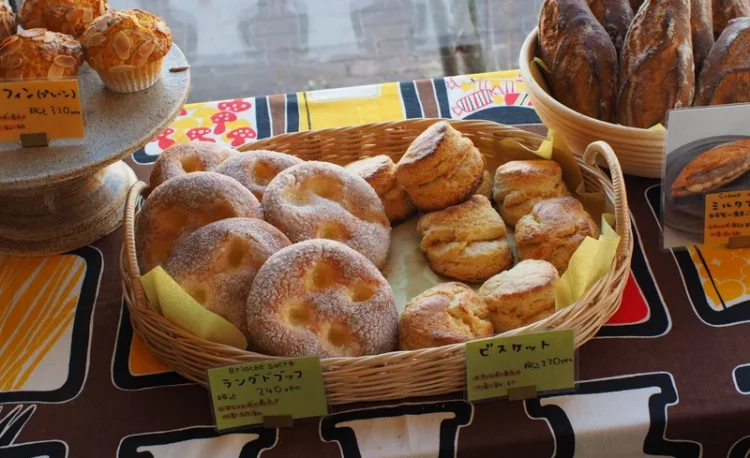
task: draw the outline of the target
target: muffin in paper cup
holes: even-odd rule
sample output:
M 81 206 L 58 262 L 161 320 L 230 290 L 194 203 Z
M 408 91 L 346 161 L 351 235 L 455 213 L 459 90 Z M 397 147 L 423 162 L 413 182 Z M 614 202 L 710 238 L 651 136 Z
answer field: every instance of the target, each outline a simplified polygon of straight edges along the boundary
M 80 44 L 73 37 L 41 28 L 22 30 L 17 34 L 10 36 L 0 43 L 0 81 L 21 79 L 75 77 L 83 63 L 83 50 Z
M 49 31 L 63 33 L 78 38 L 86 29 L 93 19 L 105 13 L 109 8 L 106 0 L 25 0 L 20 6 L 20 25 L 27 30 L 35 28 L 45 28 Z
M 80 39 L 87 62 L 99 75 L 107 88 L 115 92 L 130 93 L 144 90 L 152 86 L 159 80 L 163 60 L 172 45 L 172 35 L 165 22 L 153 14 L 137 9 L 118 11 L 110 11 L 92 21 Z

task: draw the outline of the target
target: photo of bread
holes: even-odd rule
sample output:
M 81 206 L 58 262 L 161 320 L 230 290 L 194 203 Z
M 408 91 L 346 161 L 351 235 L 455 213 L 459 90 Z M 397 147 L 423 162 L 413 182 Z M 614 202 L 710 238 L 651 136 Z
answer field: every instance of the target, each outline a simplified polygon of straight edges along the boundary
M 677 197 L 707 192 L 716 190 L 736 180 L 750 170 L 750 139 L 746 139 L 728 142 L 712 148 L 701 154 L 688 163 L 671 186 L 673 197 Z

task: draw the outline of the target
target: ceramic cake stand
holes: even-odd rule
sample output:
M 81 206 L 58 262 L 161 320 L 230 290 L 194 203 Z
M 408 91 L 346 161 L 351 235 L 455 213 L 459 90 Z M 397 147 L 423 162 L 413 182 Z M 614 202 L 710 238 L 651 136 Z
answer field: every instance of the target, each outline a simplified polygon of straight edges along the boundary
M 61 253 L 84 246 L 114 231 L 122 222 L 126 194 L 135 177 L 132 169 L 120 160 L 143 146 L 167 127 L 174 119 L 187 99 L 190 78 L 189 71 L 169 71 L 189 66 L 178 46 L 173 46 L 164 61 L 161 78 L 152 88 L 132 94 L 119 94 L 105 89 L 98 75 L 87 66 L 81 71 L 80 80 L 86 122 L 84 139 L 66 140 L 52 140 L 48 147 L 22 148 L 19 143 L 0 143 L 0 253 L 32 256 Z

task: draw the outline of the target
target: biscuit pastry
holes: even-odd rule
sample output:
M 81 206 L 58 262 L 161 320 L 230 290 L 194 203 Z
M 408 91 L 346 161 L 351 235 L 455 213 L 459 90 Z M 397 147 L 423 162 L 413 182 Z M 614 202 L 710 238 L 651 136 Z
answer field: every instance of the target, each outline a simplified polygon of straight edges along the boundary
M 473 143 L 444 120 L 430 126 L 414 140 L 398 163 L 396 169 L 396 177 L 418 209 L 424 212 L 439 210 L 465 201 L 477 190 L 481 183 L 484 169 L 484 159 Z
M 270 256 L 281 249 L 291 245 L 290 241 L 277 229 L 262 220 L 249 218 L 228 218 L 207 225 L 195 231 L 176 247 L 164 270 L 189 294 L 206 309 L 226 319 L 233 324 L 250 340 L 247 330 L 245 313 L 247 300 L 255 275 Z
M 25 79 L 71 77 L 78 75 L 79 68 L 83 63 L 83 54 L 81 45 L 72 37 L 59 33 L 52 32 L 42 28 L 21 31 L 5 39 L 0 45 L 0 80 L 7 79 Z
M 732 20 L 744 17 L 750 17 L 750 0 L 712 0 L 712 7 L 713 29 L 715 38 L 718 39 Z
M 460 343 L 479 338 L 493 336 L 494 328 L 488 317 L 488 309 L 483 299 L 469 287 L 461 283 L 451 282 L 432 287 L 410 300 L 401 315 L 399 323 L 399 350 L 412 350 Z
M 352 162 L 344 167 L 360 176 L 371 185 L 383 203 L 387 217 L 393 226 L 409 218 L 415 211 L 414 205 L 404 189 L 397 181 L 395 173 L 396 167 L 391 158 L 385 155 L 381 155 Z
M 540 14 L 538 35 L 540 56 L 550 73 L 547 81 L 553 96 L 562 104 L 586 116 L 608 122 L 615 122 L 616 117 L 618 56 L 615 47 L 607 32 L 594 16 L 585 0 L 545 0 L 542 5 Z
M 231 177 L 238 181 L 255 195 L 261 201 L 266 187 L 277 174 L 286 169 L 304 161 L 294 156 L 273 151 L 259 150 L 245 152 L 227 160 L 218 167 L 216 172 Z
M 750 170 L 750 140 L 738 140 L 717 146 L 699 155 L 689 162 L 671 185 L 672 197 L 677 197 L 703 193 L 717 189 L 736 180 Z
M 479 187 L 475 192 L 475 195 L 481 195 L 488 198 L 488 199 L 492 199 L 493 182 L 493 178 L 491 173 L 487 169 L 483 173 L 482 181 Z
M 586 237 L 599 238 L 599 229 L 591 217 L 584 209 L 581 203 L 573 197 L 562 197 L 553 199 L 543 200 L 534 205 L 531 213 L 521 218 L 516 225 L 515 238 L 520 260 L 533 259 L 546 260 L 552 264 L 561 275 L 566 271 L 571 257 Z
M 252 344 L 263 353 L 280 356 L 302 356 L 317 355 L 323 357 L 361 356 L 378 354 L 394 350 L 398 341 L 398 315 L 391 287 L 375 266 L 365 257 L 342 243 L 329 240 L 316 239 L 294 244 L 273 254 L 256 275 L 247 302 L 247 328 Z
M 150 186 L 152 190 L 164 182 L 177 176 L 195 172 L 208 171 L 215 171 L 219 165 L 231 156 L 235 155 L 236 151 L 211 142 L 187 142 L 173 145 L 163 151 L 157 158 L 150 176 Z
M 750 55 L 747 51 L 750 47 L 750 18 L 739 18 L 731 21 L 714 45 L 705 61 L 699 77 L 695 105 L 702 106 L 750 102 Z
M 93 19 L 102 15 L 109 9 L 106 0 L 26 0 L 21 4 L 20 15 L 20 24 L 24 29 L 45 28 L 54 32 L 58 32 L 77 37 L 84 32 Z
M 444 276 L 468 282 L 480 282 L 513 265 L 513 255 L 508 244 L 505 224 L 485 196 L 474 195 L 467 201 L 440 211 L 426 214 L 420 218 L 417 228 L 422 236 L 421 249 L 425 254 L 433 271 Z
M 484 300 L 487 305 L 489 317 L 493 324 L 496 332 L 502 332 L 522 327 L 550 316 L 555 310 L 555 289 L 559 276 L 557 269 L 547 261 L 541 260 L 523 260 L 511 269 L 503 272 L 487 280 L 480 288 L 478 293 Z
M 636 14 L 626 37 L 621 58 L 618 99 L 618 122 L 623 125 L 640 128 L 650 128 L 658 124 L 665 124 L 666 114 L 671 109 L 691 106 L 695 90 L 695 71 L 692 45 L 691 16 L 691 0 L 647 0 Z
M 610 37 L 618 55 L 620 55 L 625 37 L 633 17 L 633 10 L 629 0 L 587 0 L 589 7 L 599 23 L 604 27 Z
M 172 34 L 164 21 L 151 13 L 137 9 L 118 11 L 110 11 L 93 20 L 80 39 L 84 49 L 87 62 L 99 75 L 107 88 L 115 92 L 130 93 L 144 90 L 154 85 L 160 77 L 163 60 L 172 46 Z
M 17 33 L 17 22 L 15 14 L 8 3 L 4 0 L 0 0 L 0 43 L 7 38 Z
M 251 192 L 229 177 L 212 172 L 197 172 L 178 176 L 169 180 L 153 190 L 137 215 L 135 229 L 136 249 L 141 273 L 145 274 L 157 266 L 165 264 L 171 256 L 176 246 L 196 230 L 213 222 L 229 218 L 240 217 L 263 219 L 263 211 L 261 205 Z
M 496 170 L 493 192 L 494 200 L 498 210 L 506 223 L 511 226 L 515 226 L 519 219 L 530 212 L 535 204 L 543 199 L 567 196 L 571 195 L 562 178 L 562 169 L 558 163 L 550 160 L 523 160 L 521 161 L 511 161 L 504 164 Z
M 337 165 L 323 162 L 309 161 L 298 164 L 280 172 L 266 188 L 262 201 L 266 220 L 284 232 L 293 243 L 311 239 L 327 239 L 339 241 L 361 253 L 380 269 L 384 266 L 389 251 L 391 228 L 382 203 L 373 188 L 361 177 Z

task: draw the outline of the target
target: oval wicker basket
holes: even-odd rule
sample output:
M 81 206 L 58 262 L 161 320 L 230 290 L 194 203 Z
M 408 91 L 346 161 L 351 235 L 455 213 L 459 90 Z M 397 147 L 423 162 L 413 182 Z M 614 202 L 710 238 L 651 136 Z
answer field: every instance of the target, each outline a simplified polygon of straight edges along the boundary
M 526 39 L 520 52 L 520 69 L 528 93 L 535 109 L 544 124 L 560 133 L 569 147 L 580 156 L 590 143 L 599 140 L 607 142 L 616 153 L 623 171 L 627 174 L 652 178 L 661 178 L 664 156 L 665 132 L 661 131 L 629 127 L 605 122 L 583 115 L 560 103 L 542 87 L 531 72 L 532 61 L 537 56 L 538 38 L 538 30 L 536 27 Z
M 399 399 L 409 397 L 445 394 L 465 390 L 465 348 L 462 343 L 442 347 L 411 351 L 402 351 L 363 357 L 322 359 L 322 366 L 329 404 Z M 623 176 L 614 153 L 604 142 L 591 144 L 580 163 L 587 190 L 602 192 L 615 209 L 616 227 L 621 239 L 611 270 L 576 303 L 539 322 L 505 333 L 511 335 L 531 332 L 553 327 L 574 329 L 577 347 L 588 341 L 619 307 L 629 274 L 632 249 L 631 226 Z M 141 284 L 135 249 L 134 224 L 141 196 L 148 187 L 140 181 L 132 187 L 127 201 L 124 226 L 125 238 L 121 261 L 125 302 L 129 308 L 132 324 L 154 355 L 185 377 L 206 386 L 208 368 L 274 358 L 265 355 L 241 350 L 203 340 L 174 325 L 152 310 L 148 304 Z M 422 119 L 286 134 L 253 143 L 243 149 L 269 149 L 293 154 L 305 159 L 347 163 L 365 156 L 386 154 L 397 160 L 416 137 L 436 120 Z M 510 138 L 536 150 L 544 139 L 534 134 L 487 121 L 452 121 L 454 126 L 473 141 L 483 154 L 489 158 L 502 140 Z M 595 165 L 598 155 L 603 156 L 611 172 L 611 179 Z

